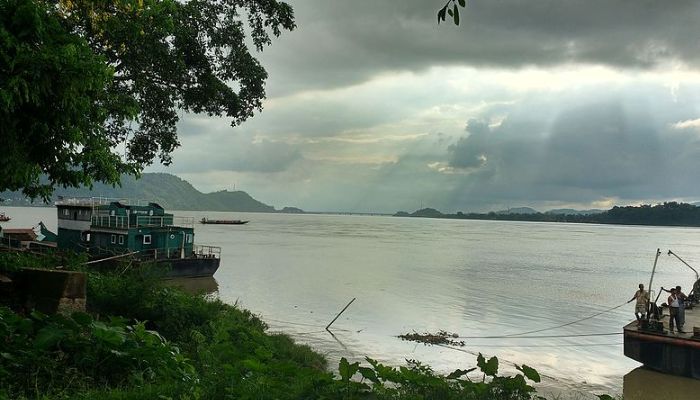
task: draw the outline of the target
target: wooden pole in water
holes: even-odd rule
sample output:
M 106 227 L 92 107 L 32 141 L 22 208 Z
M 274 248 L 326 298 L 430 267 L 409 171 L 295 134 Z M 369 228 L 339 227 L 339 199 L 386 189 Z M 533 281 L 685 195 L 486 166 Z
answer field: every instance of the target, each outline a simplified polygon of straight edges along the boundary
M 338 318 L 356 299 L 357 298 L 353 298 L 336 316 L 325 328 L 326 330 L 330 332 L 329 328 Z

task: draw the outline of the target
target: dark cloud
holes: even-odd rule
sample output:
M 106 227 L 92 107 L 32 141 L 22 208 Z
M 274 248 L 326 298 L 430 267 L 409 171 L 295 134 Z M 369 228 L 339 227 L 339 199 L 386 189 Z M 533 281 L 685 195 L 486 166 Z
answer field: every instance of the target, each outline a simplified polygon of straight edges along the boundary
M 390 1 L 360 0 L 342 2 L 315 0 L 292 1 L 297 18 L 299 29 L 285 35 L 261 56 L 271 72 L 270 90 L 272 95 L 313 88 L 337 87 L 362 82 L 373 76 L 394 71 L 420 71 L 434 66 L 457 65 L 512 68 L 535 65 L 544 67 L 569 63 L 593 63 L 628 68 L 649 68 L 670 60 L 677 60 L 696 66 L 700 58 L 697 22 L 700 18 L 700 2 L 688 0 L 666 1 L 609 0 L 485 0 L 471 1 L 463 12 L 461 26 L 457 27 L 449 23 L 438 25 L 435 12 L 445 1 L 406 0 L 399 2 Z
M 470 136 L 460 138 L 456 144 L 448 146 L 448 163 L 450 167 L 465 169 L 479 168 L 484 166 L 488 160 L 487 153 L 490 146 L 490 129 L 487 123 L 472 118 L 467 125 L 466 130 Z
M 695 184 L 693 176 L 700 172 L 700 136 L 696 128 L 680 129 L 673 124 L 696 115 L 693 98 L 675 99 L 668 90 L 647 88 L 603 95 L 597 90 L 588 96 L 577 93 L 574 99 L 566 95 L 550 97 L 547 102 L 550 113 L 556 116 L 550 124 L 542 124 L 543 131 L 522 129 L 533 126 L 530 120 L 534 114 L 546 119 L 548 115 L 538 111 L 542 104 L 523 103 L 513 106 L 514 110 L 499 127 L 490 129 L 484 124 L 470 121 L 467 129 L 470 133 L 447 148 L 446 159 L 451 167 L 468 169 L 474 168 L 475 155 L 483 154 L 488 161 L 473 172 L 461 177 L 461 184 L 450 194 L 452 206 L 459 209 L 458 202 L 465 201 L 465 208 L 470 204 L 567 202 L 586 203 L 608 198 L 634 200 L 680 198 L 698 198 L 700 190 Z M 518 116 L 530 115 L 523 125 Z

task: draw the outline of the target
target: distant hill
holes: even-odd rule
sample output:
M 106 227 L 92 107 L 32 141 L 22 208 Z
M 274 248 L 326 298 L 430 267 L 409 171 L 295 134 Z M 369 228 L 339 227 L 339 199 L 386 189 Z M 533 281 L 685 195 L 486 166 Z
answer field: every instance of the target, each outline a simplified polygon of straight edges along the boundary
M 52 199 L 54 202 L 59 196 L 68 197 L 103 197 L 125 199 L 154 201 L 169 210 L 216 211 L 257 212 L 276 212 L 273 207 L 256 200 L 243 191 L 221 191 L 210 193 L 203 193 L 194 188 L 190 183 L 174 175 L 165 173 L 145 173 L 137 180 L 129 176 L 123 176 L 121 188 L 103 184 L 95 184 L 92 190 L 85 188 L 58 188 L 55 192 Z M 20 192 L 1 192 L 0 197 L 5 199 L 4 205 L 32 205 Z
M 513 214 L 523 214 L 527 215 L 532 214 L 536 214 L 540 213 L 536 210 L 529 207 L 519 207 L 515 208 L 510 208 L 506 210 L 497 211 L 496 214 L 506 215 Z
M 605 210 L 595 209 L 582 210 L 570 209 L 553 209 L 545 212 L 545 214 L 558 215 L 586 215 L 599 214 L 605 212 Z
M 415 211 L 415 212 L 411 214 L 411 216 L 416 217 L 426 217 L 433 218 L 442 217 L 443 215 L 441 212 L 432 208 L 423 208 L 423 209 Z
M 674 202 L 667 202 L 655 205 L 627 206 L 622 207 L 616 206 L 607 211 L 597 212 L 590 212 L 600 210 L 584 210 L 577 214 L 569 213 L 567 208 L 564 213 L 549 212 L 545 213 L 525 213 L 521 211 L 532 210 L 526 207 L 511 209 L 509 213 L 467 213 L 459 212 L 455 214 L 445 214 L 433 209 L 422 209 L 410 214 L 403 212 L 399 212 L 394 215 L 399 216 L 462 219 L 491 220 L 499 220 L 547 222 L 590 223 L 665 226 L 700 226 L 700 207 L 691 204 Z

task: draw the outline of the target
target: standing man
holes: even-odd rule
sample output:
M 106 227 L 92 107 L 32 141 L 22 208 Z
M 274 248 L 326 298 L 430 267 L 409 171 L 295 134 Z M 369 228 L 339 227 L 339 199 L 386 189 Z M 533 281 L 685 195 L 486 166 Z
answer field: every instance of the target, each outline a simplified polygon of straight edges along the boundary
M 637 322 L 638 327 L 641 323 L 642 318 L 644 318 L 646 314 L 648 309 L 649 297 L 649 293 L 644 290 L 644 285 L 640 283 L 639 285 L 639 289 L 632 298 L 627 302 L 629 303 L 636 299 L 635 315 Z
M 680 332 L 684 325 L 685 321 L 685 302 L 687 298 L 687 297 L 681 290 L 681 286 L 676 286 L 676 296 L 678 297 L 679 303 L 679 323 L 678 328 L 679 332 Z
M 684 326 L 685 320 L 685 302 L 688 298 L 682 291 L 680 286 L 676 286 L 675 291 L 676 296 L 678 299 L 679 306 L 678 309 L 678 327 L 679 333 Z M 668 290 L 661 287 L 661 290 L 672 294 L 674 289 Z
M 674 320 L 675 322 L 679 333 L 684 333 L 682 330 L 682 326 L 679 319 L 679 315 L 680 299 L 676 292 L 675 288 L 671 288 L 671 294 L 668 298 L 668 304 L 670 312 L 670 319 L 669 324 L 670 332 L 673 333 L 674 331 Z

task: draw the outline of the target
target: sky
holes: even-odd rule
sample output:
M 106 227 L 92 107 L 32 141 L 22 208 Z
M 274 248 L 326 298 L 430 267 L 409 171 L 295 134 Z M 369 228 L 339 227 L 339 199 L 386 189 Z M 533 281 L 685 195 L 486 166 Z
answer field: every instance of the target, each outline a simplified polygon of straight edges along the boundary
M 674 200 L 695 202 L 700 199 L 700 23 L 700 2 L 680 0 L 471 0 L 461 14 L 461 24 L 437 23 L 436 13 L 446 0 L 301 0 L 289 2 L 294 8 L 298 28 L 274 40 L 258 57 L 269 73 L 264 110 L 235 128 L 228 119 L 182 114 L 178 128 L 181 142 L 170 167 L 154 166 L 149 171 L 169 172 L 189 181 L 200 191 L 241 190 L 274 207 L 295 206 L 305 210 L 390 213 L 432 207 L 444 212 L 480 212 L 526 206 L 542 211 L 555 208 L 599 208 Z

